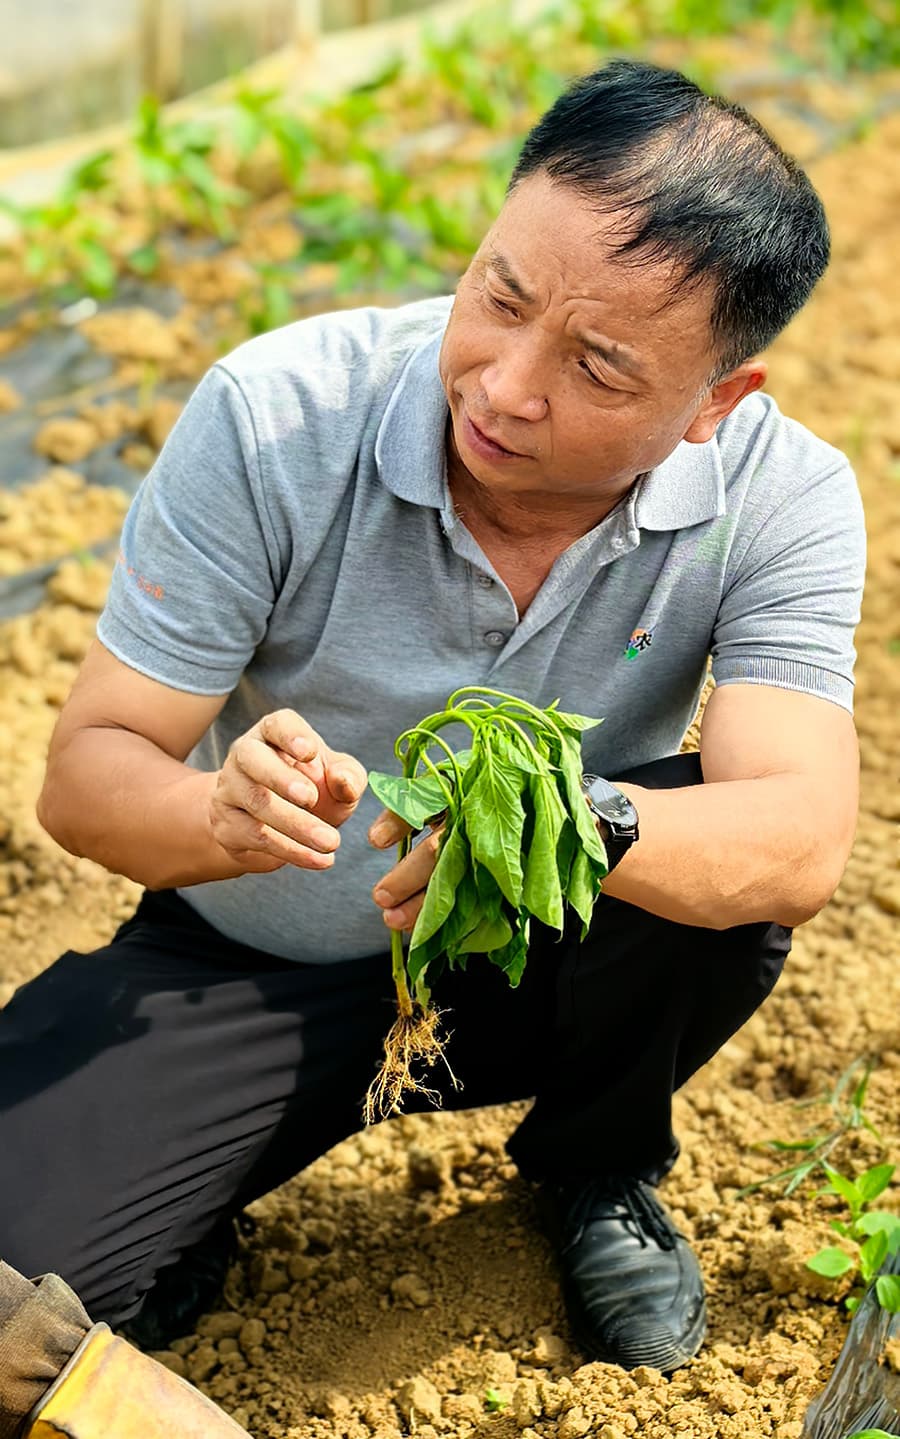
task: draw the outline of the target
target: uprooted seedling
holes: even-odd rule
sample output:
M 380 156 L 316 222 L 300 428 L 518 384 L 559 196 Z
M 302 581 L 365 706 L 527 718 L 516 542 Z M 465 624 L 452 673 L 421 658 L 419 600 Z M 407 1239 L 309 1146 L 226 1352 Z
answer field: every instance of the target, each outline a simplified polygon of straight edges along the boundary
M 365 1099 L 364 1118 L 367 1125 L 401 1109 L 405 1096 L 419 1092 L 437 1104 L 438 1094 L 423 1084 L 420 1073 L 445 1060 L 439 1013 L 431 1004 L 431 989 L 445 966 L 464 968 L 470 954 L 483 954 L 506 974 L 513 988 L 520 982 L 525 966 L 532 918 L 563 933 L 566 904 L 579 915 L 585 936 L 607 867 L 605 849 L 583 797 L 580 735 L 601 721 L 559 711 L 556 701 L 545 710 L 497 690 L 465 687 L 451 695 L 444 710 L 428 716 L 400 736 L 394 749 L 403 766 L 402 776 L 370 773 L 369 784 L 382 803 L 417 831 L 441 816 L 438 857 L 405 955 L 400 931 L 392 933 L 392 963 L 399 1013 L 386 1041 L 384 1062 Z M 467 730 L 468 749 L 454 750 L 439 731 L 454 726 Z M 410 851 L 411 835 L 398 846 L 401 860 Z

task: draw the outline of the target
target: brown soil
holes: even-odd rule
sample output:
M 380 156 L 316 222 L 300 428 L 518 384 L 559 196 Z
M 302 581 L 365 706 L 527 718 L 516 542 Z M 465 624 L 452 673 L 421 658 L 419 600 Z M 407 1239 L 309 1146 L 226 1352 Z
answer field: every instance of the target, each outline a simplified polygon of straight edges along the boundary
M 812 167 L 834 223 L 836 259 L 814 302 L 772 351 L 772 389 L 789 412 L 850 453 L 858 468 L 869 524 L 872 557 L 859 648 L 857 719 L 863 760 L 861 817 L 853 854 L 835 899 L 797 935 L 785 979 L 768 1005 L 678 1097 L 675 1115 L 685 1154 L 663 1190 L 679 1224 L 697 1245 L 711 1297 L 709 1337 L 699 1360 L 666 1382 L 658 1373 L 582 1364 L 570 1341 L 548 1246 L 538 1231 L 531 1195 L 503 1155 L 517 1109 L 399 1119 L 352 1138 L 253 1209 L 257 1231 L 244 1241 L 220 1310 L 162 1358 L 228 1408 L 259 1439 L 391 1439 L 404 1434 L 576 1439 L 580 1436 L 721 1439 L 799 1436 L 804 1409 L 829 1374 L 847 1327 L 829 1285 L 804 1268 L 804 1259 L 827 1240 L 827 1212 L 804 1194 L 787 1199 L 769 1188 L 739 1200 L 737 1188 L 772 1171 L 778 1161 L 749 1147 L 771 1136 L 794 1138 L 830 1117 L 826 1106 L 798 1111 L 795 1103 L 824 1093 L 855 1056 L 877 1054 L 867 1109 L 886 1146 L 863 1130 L 848 1138 L 833 1158 L 852 1169 L 898 1152 L 900 1100 L 900 973 L 897 932 L 900 886 L 891 848 L 900 811 L 898 787 L 900 668 L 896 615 L 900 538 L 900 427 L 896 407 L 900 297 L 894 275 L 900 211 L 899 119 Z M 136 902 L 136 886 L 61 853 L 41 832 L 32 813 L 50 729 L 90 638 L 108 578 L 104 565 L 70 563 L 59 572 L 45 608 L 0 627 L 0 781 L 6 818 L 0 821 L 0 1001 L 67 947 L 90 948 L 105 939 Z M 93 339 L 119 358 L 197 373 L 192 331 L 153 319 L 124 331 L 94 321 Z M 72 489 L 72 516 L 82 544 L 90 540 L 87 490 Z M 29 564 L 47 550 L 20 531 L 2 550 Z M 197 265 L 189 281 L 196 294 L 212 277 Z

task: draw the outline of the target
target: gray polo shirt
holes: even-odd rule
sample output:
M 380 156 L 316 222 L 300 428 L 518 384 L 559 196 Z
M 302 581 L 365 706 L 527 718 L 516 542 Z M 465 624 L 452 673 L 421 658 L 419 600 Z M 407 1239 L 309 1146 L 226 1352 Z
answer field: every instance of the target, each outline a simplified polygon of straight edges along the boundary
M 98 637 L 125 664 L 175 689 L 230 698 L 189 761 L 202 769 L 219 768 L 232 741 L 267 712 L 286 706 L 301 712 L 333 748 L 353 753 L 366 767 L 397 771 L 394 739 L 462 684 L 484 684 L 605 720 L 585 737 L 585 768 L 612 776 L 633 765 L 677 752 L 696 710 L 711 654 L 716 683 L 759 683 L 804 691 L 851 709 L 853 645 L 864 573 L 864 522 L 857 486 L 844 456 L 780 413 L 771 397 L 755 395 L 743 401 L 706 445 L 681 444 L 664 463 L 640 479 L 606 519 L 562 554 L 520 622 L 510 593 L 453 510 L 446 485 L 444 442 L 447 408 L 436 365 L 451 300 L 442 297 L 392 310 L 368 309 L 316 317 L 250 341 L 212 369 L 198 387 L 131 508 Z M 322 963 L 382 952 L 388 936 L 369 892 L 392 858 L 369 847 L 365 831 L 380 807 L 369 793 L 345 827 L 334 869 L 314 873 L 294 868 L 186 888 L 183 895 L 210 922 L 232 937 L 288 958 Z

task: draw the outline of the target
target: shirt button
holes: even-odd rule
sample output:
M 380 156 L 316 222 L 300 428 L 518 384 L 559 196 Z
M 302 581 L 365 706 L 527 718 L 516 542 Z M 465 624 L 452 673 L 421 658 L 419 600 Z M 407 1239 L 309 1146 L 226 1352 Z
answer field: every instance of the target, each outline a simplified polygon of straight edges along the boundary
M 494 630 L 485 633 L 483 637 L 486 644 L 493 647 L 499 647 L 506 643 L 506 635 L 502 632 Z
M 479 573 L 477 576 L 477 582 L 481 587 L 486 589 L 492 587 L 494 583 L 493 578 L 489 575 L 485 573 Z

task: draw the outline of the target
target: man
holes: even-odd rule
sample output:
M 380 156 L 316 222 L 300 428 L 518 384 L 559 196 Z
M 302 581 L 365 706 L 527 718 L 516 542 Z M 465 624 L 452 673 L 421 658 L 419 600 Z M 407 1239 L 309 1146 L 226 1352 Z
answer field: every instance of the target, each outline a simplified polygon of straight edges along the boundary
M 245 345 L 203 380 L 129 514 L 107 609 L 53 739 L 39 816 L 62 844 L 146 885 L 136 914 L 97 955 L 68 954 L 14 998 L 0 1023 L 0 1146 L 23 1179 L 0 1196 L 0 1245 L 19 1267 L 58 1269 L 99 1314 L 155 1347 L 192 1323 L 221 1281 L 235 1213 L 359 1127 L 360 1101 L 378 1063 L 392 989 L 385 930 L 412 927 L 440 840 L 434 832 L 392 868 L 385 853 L 403 830 L 365 791 L 366 768 L 391 768 L 393 739 L 463 684 L 482 684 L 605 719 L 585 736 L 586 788 L 611 864 L 587 942 L 537 931 L 518 991 L 485 961 L 443 979 L 435 998 L 454 1012 L 449 1062 L 466 1087 L 445 1097 L 456 1107 L 535 1098 L 508 1150 L 540 1194 L 554 1232 L 575 1338 L 590 1357 L 672 1371 L 698 1351 L 706 1328 L 701 1267 L 654 1193 L 676 1158 L 671 1095 L 750 1016 L 777 980 L 795 926 L 815 915 L 836 888 L 854 836 L 858 756 L 851 714 L 853 646 L 864 570 L 864 518 L 848 462 L 763 398 L 763 348 L 804 302 L 828 261 L 827 224 L 808 180 L 752 119 L 672 72 L 615 61 L 563 95 L 527 140 L 503 207 L 454 298 L 315 318 Z M 710 653 L 717 686 L 704 714 L 700 757 L 677 754 L 704 685 Z

